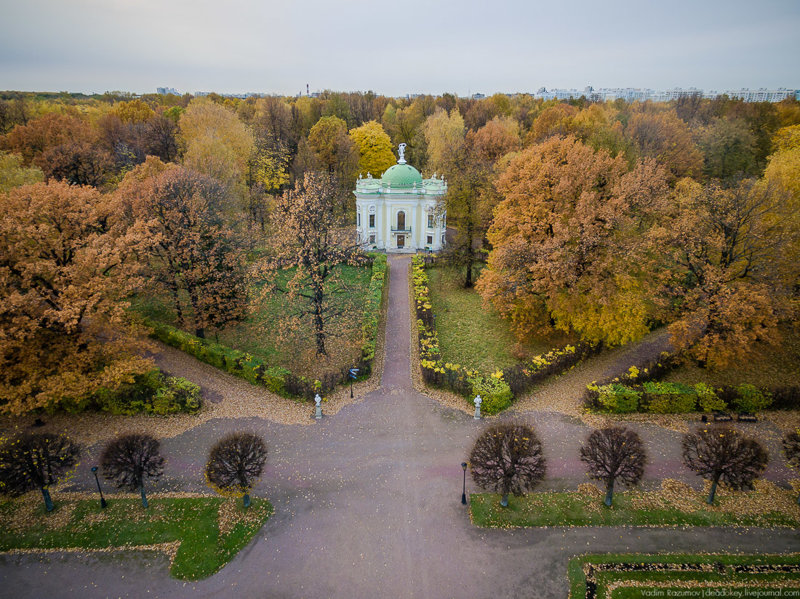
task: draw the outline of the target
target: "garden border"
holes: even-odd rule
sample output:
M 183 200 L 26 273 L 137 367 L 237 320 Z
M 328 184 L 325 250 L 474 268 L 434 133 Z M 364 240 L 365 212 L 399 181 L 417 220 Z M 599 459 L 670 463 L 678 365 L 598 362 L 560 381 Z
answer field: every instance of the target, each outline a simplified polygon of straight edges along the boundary
M 311 381 L 306 377 L 296 375 L 286 368 L 268 365 L 265 361 L 248 353 L 225 346 L 215 342 L 200 338 L 172 326 L 145 319 L 145 323 L 152 329 L 151 337 L 187 353 L 202 361 L 248 381 L 252 384 L 264 386 L 273 392 L 284 397 L 311 400 L 316 392 L 328 392 L 338 385 L 349 382 L 349 371 L 352 366 L 359 368 L 358 380 L 365 380 L 372 372 L 380 327 L 380 322 L 386 287 L 387 259 L 386 254 L 370 253 L 372 273 L 367 291 L 361 321 L 361 355 L 358 363 L 325 373 L 320 380 Z
M 429 280 L 426 271 L 425 256 L 418 254 L 412 258 L 411 271 L 411 289 L 417 325 L 417 351 L 422 379 L 424 385 L 447 389 L 466 399 L 479 395 L 483 398 L 482 411 L 486 414 L 495 414 L 511 406 L 514 399 L 535 385 L 552 376 L 560 374 L 573 367 L 585 358 L 602 350 L 602 345 L 585 342 L 566 346 L 534 357 L 524 364 L 520 364 L 492 373 L 484 373 L 442 360 L 435 328 L 429 294 Z

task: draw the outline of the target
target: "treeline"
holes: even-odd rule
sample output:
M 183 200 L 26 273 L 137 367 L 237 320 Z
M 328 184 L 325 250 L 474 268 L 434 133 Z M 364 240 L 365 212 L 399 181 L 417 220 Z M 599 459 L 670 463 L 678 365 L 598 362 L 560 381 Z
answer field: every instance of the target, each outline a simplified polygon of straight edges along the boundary
M 577 331 L 585 340 L 617 344 L 637 338 L 657 324 L 671 323 L 676 344 L 707 364 L 725 364 L 744 355 L 756 341 L 776 342 L 781 322 L 791 322 L 798 306 L 798 216 L 800 212 L 800 103 L 792 100 L 776 104 L 686 98 L 672 104 L 560 102 L 499 94 L 479 101 L 448 95 L 400 100 L 371 93 L 324 93 L 318 97 L 237 98 L 109 94 L 93 98 L 0 93 L 0 262 L 2 290 L 0 305 L 0 394 L 6 411 L 24 411 L 121 383 L 149 368 L 120 330 L 137 328 L 125 318 L 122 300 L 146 285 L 171 298 L 181 326 L 199 336 L 243 317 L 248 309 L 248 272 L 274 273 L 275 268 L 253 269 L 251 262 L 262 256 L 299 269 L 287 292 L 298 298 L 298 315 L 311 321 L 322 354 L 331 312 L 326 293 L 336 279 L 316 276 L 336 263 L 361 261 L 339 228 L 353 218 L 353 183 L 359 174 L 378 176 L 396 161 L 393 145 L 407 143 L 406 159 L 427 174 L 442 173 L 450 185 L 445 207 L 457 230 L 446 257 L 466 267 L 465 286 L 475 283 L 474 263 L 489 258 L 478 282 L 479 291 L 510 321 L 521 339 L 559 329 Z

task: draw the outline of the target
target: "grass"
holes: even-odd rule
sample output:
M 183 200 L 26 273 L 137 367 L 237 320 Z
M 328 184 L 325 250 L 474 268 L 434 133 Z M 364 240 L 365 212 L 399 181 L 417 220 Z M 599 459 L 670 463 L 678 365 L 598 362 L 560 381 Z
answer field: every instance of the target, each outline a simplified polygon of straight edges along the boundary
M 734 386 L 747 383 L 760 387 L 774 387 L 791 386 L 800 384 L 800 335 L 789 326 L 785 326 L 781 332 L 782 341 L 776 345 L 759 344 L 753 355 L 745 360 L 737 360 L 726 369 L 712 370 L 692 365 L 684 365 L 666 374 L 663 380 L 688 384 L 702 382 L 718 387 L 727 385 Z
M 55 495 L 56 509 L 50 513 L 45 512 L 40 495 L 34 493 L 0 503 L 0 526 L 4 532 L 0 538 L 0 550 L 77 548 L 86 549 L 110 549 L 131 546 L 159 544 L 179 541 L 180 545 L 171 566 L 171 574 L 179 579 L 196 580 L 210 576 L 231 560 L 255 535 L 274 510 L 267 499 L 254 498 L 248 511 L 241 507 L 241 500 L 225 499 L 218 497 L 150 498 L 148 511 L 143 509 L 139 499 L 110 497 L 107 508 L 102 511 L 96 499 L 61 500 Z M 220 530 L 220 521 L 226 528 L 224 535 Z
M 429 278 L 429 296 L 436 318 L 436 327 L 442 359 L 446 362 L 461 364 L 469 368 L 489 372 L 515 365 L 524 356 L 534 356 L 575 341 L 563 335 L 545 339 L 534 339 L 520 346 L 508 323 L 492 308 L 484 308 L 481 296 L 473 289 L 463 289 L 463 269 L 445 266 L 438 266 L 427 270 Z
M 718 493 L 714 506 L 705 505 L 705 494 L 684 487 L 672 493 L 663 491 L 647 492 L 636 490 L 615 493 L 612 508 L 606 508 L 602 503 L 602 492 L 592 493 L 581 490 L 577 492 L 551 492 L 531 493 L 524 497 L 510 497 L 508 508 L 499 506 L 500 495 L 487 493 L 473 494 L 470 499 L 471 520 L 476 526 L 505 528 L 516 527 L 609 526 L 723 526 L 794 527 L 800 526 L 800 509 L 795 502 L 795 496 L 792 491 L 780 489 L 768 483 L 760 483 L 754 492 Z
M 300 375 L 311 375 L 320 368 L 309 320 L 305 320 L 297 331 L 290 336 L 282 334 L 280 323 L 297 309 L 299 301 L 291 302 L 286 294 L 275 291 L 257 306 L 244 321 L 230 325 L 219 331 L 207 331 L 207 337 L 229 347 L 252 354 L 271 364 L 285 367 Z M 331 323 L 330 336 L 326 347 L 330 355 L 327 361 L 334 365 L 349 364 L 356 362 L 360 352 L 361 339 L 360 322 L 366 294 L 372 273 L 370 267 L 356 267 L 342 265 L 337 267 L 340 278 L 333 288 L 332 305 L 344 313 Z M 173 305 L 166 296 L 141 294 L 132 302 L 134 309 L 150 319 L 174 326 L 179 326 Z M 291 277 L 291 270 L 279 272 L 279 285 L 284 283 Z M 193 322 L 187 300 L 184 305 L 188 323 Z M 252 295 L 256 295 L 257 288 L 253 288 Z
M 587 599 L 587 570 L 590 564 L 593 568 L 593 577 L 596 584 L 596 595 L 588 595 L 600 599 L 641 599 L 645 597 L 666 597 L 670 596 L 699 597 L 704 596 L 700 588 L 713 589 L 715 597 L 778 596 L 782 595 L 757 594 L 769 592 L 765 587 L 772 585 L 773 591 L 779 588 L 797 588 L 800 584 L 800 573 L 795 571 L 754 573 L 750 572 L 736 572 L 736 565 L 788 566 L 792 570 L 800 565 L 799 554 L 775 555 L 690 554 L 598 554 L 579 556 L 571 559 L 568 564 L 568 575 L 570 583 L 570 599 Z M 606 568 L 630 564 L 641 566 L 653 564 L 654 571 L 615 572 Z M 672 565 L 707 565 L 704 571 L 689 571 L 673 572 L 665 571 Z M 740 594 L 721 594 L 734 589 Z M 652 594 L 656 589 L 660 594 Z M 616 588 L 610 590 L 612 583 Z

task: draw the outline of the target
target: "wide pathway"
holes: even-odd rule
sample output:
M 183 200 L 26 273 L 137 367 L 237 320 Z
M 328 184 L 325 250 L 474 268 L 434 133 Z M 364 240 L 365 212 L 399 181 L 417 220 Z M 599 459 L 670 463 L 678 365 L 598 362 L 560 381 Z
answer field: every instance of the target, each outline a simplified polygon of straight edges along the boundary
M 461 463 L 481 425 L 466 414 L 445 408 L 411 389 L 409 355 L 408 257 L 392 257 L 383 387 L 314 426 L 288 426 L 257 419 L 214 419 L 162 443 L 169 460 L 165 485 L 192 490 L 202 490 L 202 463 L 210 445 L 223 433 L 244 428 L 264 435 L 270 446 L 269 466 L 256 493 L 271 498 L 277 511 L 253 541 L 218 574 L 195 584 L 170 579 L 165 557 L 130 553 L 0 558 L 0 597 L 94 597 L 381 598 L 564 598 L 566 594 L 566 567 L 569 556 L 589 552 L 626 551 L 726 551 L 779 552 L 800 550 L 798 535 L 789 530 L 608 528 L 485 530 L 473 527 L 460 500 L 462 478 Z M 578 423 L 564 422 L 575 434 L 584 432 Z

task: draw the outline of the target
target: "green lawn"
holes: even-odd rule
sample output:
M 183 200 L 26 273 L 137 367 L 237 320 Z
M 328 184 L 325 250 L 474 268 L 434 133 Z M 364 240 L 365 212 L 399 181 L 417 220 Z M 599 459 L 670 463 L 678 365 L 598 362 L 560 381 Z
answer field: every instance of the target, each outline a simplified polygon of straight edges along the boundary
M 718 387 L 726 385 L 734 386 L 747 383 L 760 387 L 775 387 L 800 385 L 800 335 L 788 326 L 782 329 L 781 342 L 776 345 L 759 344 L 758 349 L 753 356 L 732 363 L 728 368 L 720 370 L 711 370 L 692 365 L 684 365 L 666 374 L 663 380 L 688 384 L 703 382 Z
M 314 340 L 309 321 L 305 320 L 295 334 L 288 336 L 282 333 L 279 323 L 301 306 L 301 300 L 291 302 L 286 294 L 274 290 L 265 301 L 260 302 L 245 321 L 231 325 L 219 331 L 207 331 L 207 337 L 229 347 L 252 354 L 271 364 L 285 367 L 300 375 L 312 374 L 320 365 L 316 358 Z M 333 335 L 328 340 L 329 361 L 335 365 L 355 363 L 360 352 L 361 336 L 360 328 L 365 298 L 372 272 L 370 267 L 355 267 L 344 265 L 337 267 L 340 275 L 338 283 L 333 287 L 332 306 L 344 313 L 332 322 L 330 330 Z M 178 326 L 176 314 L 172 303 L 164 296 L 144 294 L 134 299 L 132 307 L 150 319 L 174 326 Z M 281 284 L 290 278 L 291 271 L 284 271 L 278 275 Z M 184 302 L 188 314 L 188 302 Z
M 662 499 L 640 491 L 617 492 L 614 496 L 614 504 L 610 509 L 602 505 L 602 495 L 593 496 L 580 492 L 551 492 L 531 493 L 522 498 L 511 497 L 507 508 L 500 507 L 500 495 L 487 493 L 472 494 L 470 500 L 471 517 L 474 524 L 483 527 L 606 526 L 721 526 L 732 525 L 768 527 L 777 526 L 800 527 L 800 510 L 794 502 L 793 492 L 772 488 L 771 492 L 764 495 L 764 508 L 752 514 L 741 510 L 742 494 L 718 494 L 713 507 L 706 506 L 702 493 L 694 493 L 688 505 L 684 497 L 672 502 L 667 495 Z M 780 495 L 780 507 L 770 502 Z M 753 492 L 753 502 L 760 501 L 760 496 Z
M 139 499 L 110 497 L 108 508 L 102 510 L 97 499 L 62 500 L 55 494 L 56 509 L 50 513 L 45 512 L 40 494 L 33 493 L 20 498 L 0 502 L 0 550 L 31 548 L 51 549 L 58 548 L 80 548 L 95 549 L 156 544 L 177 541 L 181 543 L 171 568 L 171 574 L 177 578 L 193 580 L 207 577 L 219 570 L 247 545 L 274 510 L 267 499 L 254 498 L 248 511 L 241 507 L 241 500 L 225 499 L 219 497 L 151 498 L 149 510 L 143 509 Z M 227 529 L 223 534 L 220 530 L 220 521 Z
M 797 596 L 793 595 L 766 594 L 770 588 L 774 591 L 778 589 L 800 588 L 800 558 L 799 554 L 779 555 L 683 554 L 596 554 L 575 557 L 569 561 L 570 599 L 584 599 L 591 596 L 600 599 L 642 599 L 646 597 L 702 597 L 701 588 L 713 589 L 715 597 L 744 597 Z M 737 571 L 737 566 L 763 566 L 764 572 Z M 587 595 L 587 576 L 596 584 L 596 595 Z M 773 566 L 786 571 L 770 571 L 769 566 Z M 614 571 L 615 568 L 629 569 L 629 571 Z M 725 594 L 735 589 L 738 594 Z M 591 574 L 587 575 L 588 566 L 592 567 Z M 671 571 L 683 567 L 685 571 Z M 617 588 L 609 590 L 612 585 Z M 656 591 L 662 594 L 652 594 Z
M 436 328 L 439 338 L 439 345 L 443 361 L 457 364 L 487 372 L 513 366 L 523 354 L 533 356 L 544 353 L 555 347 L 560 347 L 576 340 L 562 335 L 547 339 L 536 339 L 517 347 L 517 340 L 507 323 L 491 308 L 484 308 L 479 294 L 473 289 L 464 289 L 462 270 L 443 265 L 428 269 L 430 299 L 436 318 Z

